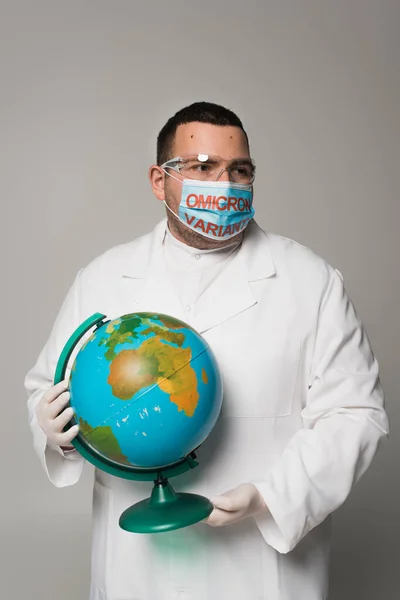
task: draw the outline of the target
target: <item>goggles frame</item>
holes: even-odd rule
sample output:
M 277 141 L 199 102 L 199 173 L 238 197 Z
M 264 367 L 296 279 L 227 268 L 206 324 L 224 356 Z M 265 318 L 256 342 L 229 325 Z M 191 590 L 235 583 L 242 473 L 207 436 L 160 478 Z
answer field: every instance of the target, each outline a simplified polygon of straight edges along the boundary
M 251 165 L 252 171 L 252 175 L 250 179 L 246 184 L 250 185 L 254 182 L 256 173 L 256 165 L 254 159 L 246 157 L 226 160 L 218 156 L 199 153 L 200 154 L 183 157 L 179 156 L 175 157 L 164 162 L 160 167 L 166 172 L 166 169 L 171 169 L 183 176 L 181 172 L 182 167 L 190 160 L 197 161 L 200 163 L 206 164 L 210 159 L 212 160 L 216 159 L 221 163 L 226 163 L 227 165 L 219 170 L 217 177 L 214 179 L 205 179 L 202 181 L 218 181 L 224 171 L 227 171 L 229 176 L 230 180 L 236 183 L 245 183 L 242 181 L 235 181 L 231 174 L 231 170 L 243 164 Z M 196 180 L 195 176 L 194 178 L 187 175 L 188 179 Z

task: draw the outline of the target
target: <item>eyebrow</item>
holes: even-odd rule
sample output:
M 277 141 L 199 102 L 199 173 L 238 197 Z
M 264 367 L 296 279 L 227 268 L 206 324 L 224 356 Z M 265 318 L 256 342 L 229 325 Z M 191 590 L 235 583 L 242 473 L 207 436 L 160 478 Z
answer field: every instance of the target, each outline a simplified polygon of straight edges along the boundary
M 239 158 L 237 159 L 233 159 L 230 163 L 230 164 L 235 165 L 240 164 L 244 164 L 248 165 L 253 166 L 251 159 L 247 158 Z

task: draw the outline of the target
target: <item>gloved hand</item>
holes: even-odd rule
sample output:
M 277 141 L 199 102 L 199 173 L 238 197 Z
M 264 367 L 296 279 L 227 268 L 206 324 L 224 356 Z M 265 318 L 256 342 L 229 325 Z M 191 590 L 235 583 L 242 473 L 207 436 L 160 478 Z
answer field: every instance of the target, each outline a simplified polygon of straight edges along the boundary
M 261 495 L 255 485 L 251 483 L 244 483 L 211 500 L 214 506 L 214 510 L 204 522 L 213 527 L 223 526 L 235 523 L 249 517 L 268 511 L 268 509 Z
M 47 436 L 49 445 L 55 447 L 61 447 L 62 450 L 73 450 L 74 448 L 70 443 L 76 436 L 79 430 L 79 426 L 75 425 L 71 427 L 65 432 L 62 431 L 74 414 L 72 406 L 64 410 L 69 401 L 70 395 L 68 391 L 68 382 L 64 380 L 49 389 L 43 396 L 36 408 L 36 413 L 38 424 Z

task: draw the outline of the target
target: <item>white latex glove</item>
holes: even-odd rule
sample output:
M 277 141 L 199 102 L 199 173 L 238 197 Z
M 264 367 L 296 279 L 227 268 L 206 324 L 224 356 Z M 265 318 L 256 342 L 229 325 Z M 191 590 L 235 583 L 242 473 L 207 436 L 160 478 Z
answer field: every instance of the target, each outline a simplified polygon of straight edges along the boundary
M 260 493 L 253 483 L 244 483 L 211 500 L 214 506 L 214 510 L 204 522 L 213 527 L 223 526 L 235 523 L 243 519 L 257 515 L 268 510 L 268 509 Z
M 79 431 L 79 425 L 74 425 L 65 432 L 63 430 L 74 414 L 72 406 L 64 410 L 69 401 L 70 395 L 68 389 L 68 382 L 64 380 L 49 389 L 43 396 L 36 408 L 36 413 L 38 424 L 48 438 L 48 444 L 56 448 L 60 446 L 62 450 L 74 450 L 74 447 L 69 443 L 75 438 Z

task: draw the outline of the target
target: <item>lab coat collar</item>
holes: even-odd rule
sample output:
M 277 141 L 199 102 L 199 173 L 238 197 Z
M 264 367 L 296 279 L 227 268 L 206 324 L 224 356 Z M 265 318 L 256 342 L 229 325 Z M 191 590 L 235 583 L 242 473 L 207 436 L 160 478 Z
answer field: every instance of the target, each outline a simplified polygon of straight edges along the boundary
M 271 251 L 269 238 L 268 234 L 263 231 L 253 219 L 246 229 L 244 238 L 239 253 L 244 255 L 244 259 L 247 269 L 248 277 L 248 281 L 255 281 L 269 277 L 275 274 L 275 267 Z M 161 252 L 161 248 L 164 240 L 167 224 L 167 218 L 159 222 L 151 233 L 137 240 L 140 245 L 140 258 L 135 252 L 135 256 L 130 258 L 122 273 L 124 277 L 143 279 L 147 276 L 153 258 Z
M 255 305 L 257 301 L 252 292 L 250 283 L 274 276 L 275 269 L 268 236 L 253 220 L 247 228 L 240 248 L 233 258 L 229 261 L 212 286 L 207 289 L 196 303 L 195 309 L 191 316 L 191 325 L 201 333 L 229 319 L 239 313 Z M 150 235 L 138 240 L 139 246 L 134 256 L 123 271 L 123 277 L 133 282 L 132 294 L 136 305 L 135 311 L 162 312 L 183 320 L 188 321 L 188 316 L 181 304 L 177 293 L 168 279 L 164 255 L 162 248 L 168 219 L 163 219 L 155 228 Z

